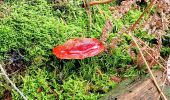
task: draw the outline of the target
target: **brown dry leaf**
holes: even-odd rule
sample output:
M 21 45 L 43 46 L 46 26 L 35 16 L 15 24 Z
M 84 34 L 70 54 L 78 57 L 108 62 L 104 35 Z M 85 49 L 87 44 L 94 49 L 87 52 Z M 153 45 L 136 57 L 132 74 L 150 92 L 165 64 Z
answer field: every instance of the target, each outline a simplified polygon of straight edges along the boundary
M 109 45 L 110 48 L 115 49 L 116 48 L 118 43 L 121 42 L 121 39 L 117 37 L 115 37 L 115 39 L 114 37 Z
M 116 76 L 112 76 L 111 75 L 110 80 L 115 82 L 116 83 L 120 83 L 122 80 L 120 77 Z
M 44 88 L 40 87 L 37 89 L 37 93 L 39 93 L 43 91 L 43 89 Z
M 141 49 L 147 62 L 148 62 L 149 66 L 153 66 L 157 64 L 158 63 L 154 60 L 158 60 L 158 59 L 160 56 L 160 52 L 159 45 L 154 45 L 152 48 L 152 50 L 148 48 L 148 47 L 143 45 L 143 44 L 139 42 L 139 44 L 141 47 Z M 141 55 L 142 54 L 138 53 L 136 54 L 133 50 L 134 47 L 135 49 L 135 45 L 134 42 L 132 42 L 129 47 L 129 48 L 128 52 L 135 64 L 139 66 L 139 67 L 145 65 Z
M 145 64 L 140 53 L 137 54 L 136 64 L 140 67 Z
M 154 66 L 155 65 L 158 64 L 154 61 L 157 60 L 160 55 L 160 52 L 159 51 L 157 51 L 157 49 L 154 49 L 155 51 L 152 51 L 148 49 L 146 47 L 143 47 L 141 48 L 142 52 L 143 52 L 144 56 L 150 67 Z M 137 63 L 137 65 L 141 66 L 144 65 L 144 62 L 141 55 L 139 53 L 137 54 L 137 60 L 136 63 Z M 147 52 L 149 52 L 147 53 Z M 148 53 L 150 53 L 148 54 Z M 154 60 L 154 59 L 156 59 Z M 149 55 L 150 54 L 150 55 Z M 151 57 L 152 56 L 152 57 Z
M 130 44 L 128 49 L 128 53 L 131 57 L 133 61 L 133 62 L 137 63 L 137 59 L 136 61 L 137 58 L 137 55 L 133 49 L 135 47 L 136 47 L 135 43 L 134 42 L 130 42 L 132 43 Z
M 111 20 L 106 20 L 105 26 L 104 27 L 102 31 L 102 42 L 105 42 L 107 39 L 109 35 L 107 34 L 110 33 L 112 30 L 112 24 Z
M 0 0 L 0 4 L 2 4 L 4 1 L 5 0 Z
M 136 58 L 136 56 L 135 52 L 129 49 L 128 52 L 132 59 L 133 60 L 137 59 Z
M 109 10 L 113 11 L 113 12 L 112 16 L 116 19 L 119 19 L 120 18 L 131 9 L 132 5 L 132 4 L 136 3 L 136 0 L 126 0 L 122 1 L 120 6 L 110 7 Z
M 148 34 L 158 34 L 159 30 L 163 30 L 164 31 L 168 29 L 168 24 L 169 26 L 167 19 L 166 18 L 162 18 L 159 16 L 157 15 L 159 14 L 155 14 L 151 16 L 143 23 L 145 23 L 144 26 L 144 30 L 148 31 Z
M 12 100 L 12 96 L 11 91 L 7 90 L 5 90 L 3 96 L 3 100 Z
M 147 33 L 149 34 L 154 34 L 159 37 L 160 37 L 165 34 L 167 33 L 165 31 L 169 29 L 170 25 L 170 0 L 157 0 L 157 3 L 156 1 L 157 8 L 153 15 L 150 15 L 149 18 L 148 17 L 146 21 L 145 19 L 144 30 L 149 32 Z

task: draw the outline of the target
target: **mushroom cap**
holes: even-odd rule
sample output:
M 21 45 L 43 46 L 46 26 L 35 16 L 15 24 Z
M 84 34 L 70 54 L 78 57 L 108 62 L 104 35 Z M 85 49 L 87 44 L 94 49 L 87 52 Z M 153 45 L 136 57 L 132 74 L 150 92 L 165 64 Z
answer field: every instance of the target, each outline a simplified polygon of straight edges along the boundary
M 104 51 L 104 46 L 98 39 L 94 38 L 74 38 L 76 39 L 71 39 L 66 42 L 62 45 L 57 46 L 53 48 L 53 54 L 56 55 L 57 58 L 62 59 L 83 59 L 85 58 L 94 56 L 98 54 L 103 51 Z

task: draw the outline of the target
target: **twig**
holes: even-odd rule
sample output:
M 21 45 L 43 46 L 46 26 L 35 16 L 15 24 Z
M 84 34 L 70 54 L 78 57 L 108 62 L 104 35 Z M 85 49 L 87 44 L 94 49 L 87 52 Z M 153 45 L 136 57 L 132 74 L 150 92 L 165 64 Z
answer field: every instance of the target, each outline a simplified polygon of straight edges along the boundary
M 145 52 L 158 64 L 160 65 L 158 66 L 160 66 L 165 70 L 167 69 L 153 57 L 146 49 Z
M 2 66 L 0 63 L 0 68 L 2 73 L 1 74 L 5 76 L 5 78 L 12 86 L 23 98 L 24 100 L 28 100 L 27 99 L 24 95 L 16 86 L 9 78 Z
M 101 15 L 103 15 L 101 16 L 105 18 L 105 20 L 106 20 L 108 16 L 107 15 L 105 12 L 106 11 L 103 11 L 97 4 L 96 7 Z
M 109 35 L 107 34 L 111 32 L 113 28 L 112 22 L 109 18 L 108 21 L 107 19 L 104 27 L 103 26 L 102 32 L 101 41 L 104 43 L 107 39 Z
M 167 77 L 167 72 L 166 74 L 167 70 L 166 69 L 163 73 L 163 78 L 164 80 L 161 86 L 163 87 L 161 89 L 163 92 L 164 88 L 167 78 L 166 75 Z M 159 100 L 160 100 L 161 94 L 159 96 Z M 165 75 L 164 76 L 164 74 L 165 74 Z
M 152 0 L 151 2 L 147 7 L 142 14 L 137 20 L 131 27 L 128 31 L 128 33 L 131 37 L 139 51 L 139 53 L 140 53 L 145 64 L 150 74 L 152 79 L 153 79 L 153 81 L 157 88 L 160 93 L 164 99 L 164 100 L 168 100 L 165 95 L 162 91 L 157 82 L 155 77 L 152 72 L 149 65 L 146 60 L 143 54 L 141 49 L 138 44 L 136 39 L 131 32 L 135 29 L 136 26 L 144 15 L 153 5 L 156 0 Z
M 170 54 L 169 57 L 167 61 L 167 74 L 168 82 L 170 82 Z
M 150 4 L 148 5 L 144 11 L 137 20 L 132 26 L 133 27 L 130 27 L 129 31 L 133 31 L 138 23 L 139 23 L 140 19 L 143 17 L 146 12 L 148 12 L 148 11 L 152 6 L 156 0 L 152 0 Z
M 87 0 L 83 0 L 83 3 L 86 10 L 86 12 L 89 18 L 89 25 L 91 31 L 92 23 L 92 19 L 90 6 L 89 2 Z
M 136 38 L 139 42 L 143 43 L 146 47 L 154 52 L 155 52 L 152 48 L 148 46 L 145 42 L 138 38 Z M 160 56 L 159 57 L 165 64 L 166 61 Z
M 104 0 L 102 1 L 93 1 L 89 2 L 89 6 L 99 5 L 100 4 L 104 4 L 112 2 L 112 0 Z M 87 3 L 86 5 L 85 3 L 84 7 L 88 7 Z
M 161 90 L 163 91 L 167 78 L 166 76 L 167 76 L 166 69 L 165 72 L 163 74 L 165 73 L 166 75 L 163 75 L 163 78 L 164 80 L 162 84 L 162 89 Z

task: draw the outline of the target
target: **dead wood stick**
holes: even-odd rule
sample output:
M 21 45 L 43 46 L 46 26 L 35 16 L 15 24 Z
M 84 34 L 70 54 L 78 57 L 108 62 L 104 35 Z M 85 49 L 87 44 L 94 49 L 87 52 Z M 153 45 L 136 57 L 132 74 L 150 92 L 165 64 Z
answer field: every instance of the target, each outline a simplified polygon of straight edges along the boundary
M 153 57 L 148 51 L 144 50 L 156 63 L 160 65 L 158 66 L 160 66 L 165 70 L 167 69 Z
M 148 49 L 153 51 L 154 53 L 154 50 L 145 43 L 145 42 L 138 38 L 136 38 L 138 41 L 145 45 Z M 159 57 L 163 62 L 164 64 L 166 62 L 160 55 Z
M 93 1 L 89 2 L 89 5 L 89 6 L 92 6 L 102 4 L 106 4 L 112 2 L 112 0 L 105 0 L 101 1 Z M 85 3 L 84 7 L 87 7 L 88 5 L 86 4 Z

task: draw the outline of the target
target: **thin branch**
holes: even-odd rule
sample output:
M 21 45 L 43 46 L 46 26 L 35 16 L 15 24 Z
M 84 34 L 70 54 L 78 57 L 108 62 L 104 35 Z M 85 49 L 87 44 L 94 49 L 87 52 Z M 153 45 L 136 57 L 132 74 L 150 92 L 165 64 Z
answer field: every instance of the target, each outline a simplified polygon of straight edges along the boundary
M 83 0 L 83 3 L 86 10 L 86 12 L 88 16 L 89 20 L 89 25 L 91 31 L 92 23 L 92 19 L 90 6 L 89 2 L 87 0 Z
M 144 11 L 137 20 L 130 28 L 129 31 L 133 31 L 134 30 L 136 26 L 145 14 L 147 11 L 148 13 L 148 11 L 153 5 L 156 0 L 152 0 L 150 4 L 148 5 Z
M 164 75 L 163 76 L 164 82 L 163 80 L 162 86 L 162 90 L 161 88 L 162 92 L 164 89 L 167 78 L 166 76 L 167 76 L 167 75 L 166 70 L 163 74 L 165 73 L 166 75 Z
M 160 65 L 158 66 L 160 66 L 165 70 L 167 69 L 153 57 L 146 49 L 145 52 L 158 64 Z
M 28 100 L 27 99 L 24 95 L 16 86 L 9 78 L 2 66 L 0 63 L 0 68 L 2 73 L 1 74 L 5 76 L 4 78 L 8 81 L 17 92 L 22 96 L 24 100 Z
M 148 46 L 145 42 L 138 38 L 136 38 L 139 42 L 143 43 L 146 47 L 154 52 L 155 52 L 152 48 Z M 160 56 L 159 57 L 165 64 L 166 61 Z
M 163 92 L 164 88 L 167 78 L 167 70 L 166 70 L 164 71 L 162 77 L 163 75 L 162 79 L 164 79 L 164 80 L 161 86 L 162 88 L 161 89 Z M 160 100 L 161 94 L 159 96 L 159 100 Z
M 112 0 L 104 0 L 102 1 L 93 1 L 89 2 L 89 6 L 99 5 L 100 4 L 104 4 L 112 2 Z M 85 4 L 84 7 L 88 7 L 88 4 Z

